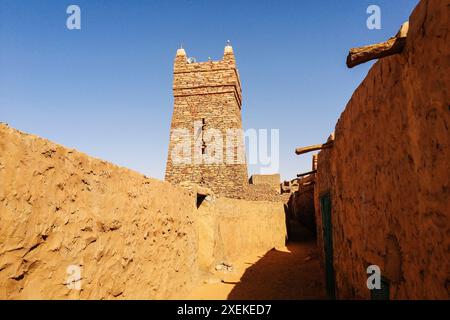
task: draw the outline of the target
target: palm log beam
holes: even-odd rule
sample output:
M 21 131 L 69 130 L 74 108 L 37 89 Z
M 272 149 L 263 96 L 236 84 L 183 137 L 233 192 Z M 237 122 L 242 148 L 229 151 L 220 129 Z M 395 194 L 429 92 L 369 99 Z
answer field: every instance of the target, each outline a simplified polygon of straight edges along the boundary
M 298 155 L 318 150 L 326 149 L 327 148 L 331 148 L 333 145 L 333 141 L 330 141 L 324 144 L 313 145 L 311 146 L 300 148 L 296 148 L 295 153 Z
M 306 176 L 311 175 L 317 172 L 317 170 L 314 170 L 309 172 L 298 174 L 297 175 L 298 178 Z M 306 179 L 305 181 L 301 181 L 303 182 L 307 182 Z
M 391 38 L 387 41 L 382 43 L 375 44 L 362 47 L 350 49 L 347 59 L 346 63 L 348 68 L 351 68 L 360 64 L 367 62 L 371 60 L 378 59 L 396 54 L 401 53 L 405 47 L 407 35 L 409 27 L 409 23 L 405 22 L 401 27 L 399 31 L 396 36 Z

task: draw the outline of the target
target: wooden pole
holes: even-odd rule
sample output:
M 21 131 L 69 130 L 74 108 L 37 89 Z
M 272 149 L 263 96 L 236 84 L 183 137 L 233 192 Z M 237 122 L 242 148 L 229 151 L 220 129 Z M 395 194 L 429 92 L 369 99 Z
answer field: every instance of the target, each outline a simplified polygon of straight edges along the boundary
M 329 141 L 328 143 L 322 144 L 314 145 L 301 148 L 296 148 L 295 153 L 298 155 L 318 150 L 326 149 L 327 148 L 331 148 L 333 145 L 333 141 Z
M 317 170 L 318 160 L 318 154 L 313 154 L 312 159 L 312 170 Z
M 360 64 L 367 62 L 371 60 L 378 59 L 396 54 L 401 53 L 406 43 L 406 38 L 396 38 L 394 37 L 385 42 L 366 46 L 358 48 L 351 48 L 346 63 L 348 68 L 352 68 Z
M 297 178 L 298 176 L 299 178 L 305 176 L 313 174 L 317 172 L 317 170 L 314 170 L 312 171 L 300 174 L 297 174 Z
M 374 44 L 357 48 L 350 49 L 347 59 L 346 63 L 349 69 L 353 67 L 371 60 L 378 59 L 396 54 L 401 53 L 405 47 L 407 35 L 409 27 L 409 23 L 405 22 L 401 27 L 399 31 L 396 36 L 391 38 L 387 41 L 382 43 Z

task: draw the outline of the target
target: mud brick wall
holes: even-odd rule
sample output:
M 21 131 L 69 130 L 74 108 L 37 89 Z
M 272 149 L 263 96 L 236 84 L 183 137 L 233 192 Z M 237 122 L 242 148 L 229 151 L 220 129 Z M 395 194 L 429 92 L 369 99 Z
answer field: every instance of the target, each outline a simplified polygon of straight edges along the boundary
M 238 161 L 237 153 L 240 145 L 243 156 L 243 138 L 236 137 L 235 145 L 226 145 L 227 129 L 242 129 L 241 110 L 242 100 L 240 82 L 232 47 L 226 46 L 223 60 L 194 63 L 187 63 L 186 54 L 183 49 L 178 50 L 174 65 L 174 78 L 173 83 L 174 107 L 171 125 L 171 134 L 165 179 L 170 182 L 175 184 L 185 181 L 191 181 L 211 188 L 217 195 L 235 197 L 242 195 L 248 183 L 247 168 L 244 155 L 242 161 Z M 204 123 L 203 132 L 209 129 L 216 129 L 221 133 L 222 141 L 223 158 L 221 163 L 210 164 L 204 163 L 202 153 L 196 152 L 194 139 L 198 138 L 194 126 L 195 121 Z M 174 138 L 173 129 L 188 129 L 188 137 L 191 141 L 190 145 L 191 163 L 181 164 L 172 162 L 172 152 L 180 140 Z M 235 155 L 232 162 L 227 161 L 227 147 L 231 149 Z M 210 152 L 212 146 L 206 142 L 206 152 Z M 211 144 L 218 143 L 212 139 Z
M 264 253 L 273 248 L 283 246 L 286 234 L 283 203 L 209 197 L 197 208 L 197 194 L 188 189 L 146 177 L 138 173 L 89 156 L 38 137 L 21 132 L 0 123 L 0 299 L 152 299 L 185 298 L 193 286 L 198 283 L 201 272 L 223 261 L 233 262 L 235 258 L 252 253 Z M 81 279 L 70 277 L 70 268 L 79 267 Z M 80 284 L 81 291 L 68 287 L 69 279 L 75 280 L 72 285 Z
M 88 156 L 32 135 L 25 134 L 1 124 L 0 126 L 0 299 L 131 299 L 182 298 L 196 280 L 197 269 L 198 233 L 195 221 L 195 199 L 182 189 L 177 188 L 168 183 L 144 177 L 140 174 Z M 65 284 L 69 276 L 67 268 L 72 265 L 80 267 L 81 290 L 70 289 Z
M 218 198 L 212 202 L 204 201 L 198 210 L 199 224 L 199 263 L 202 269 L 210 271 L 219 263 L 224 261 L 232 264 L 243 257 L 258 254 L 263 254 L 272 249 L 285 247 L 285 243 L 287 235 L 285 212 L 283 202 L 253 201 L 225 198 Z
M 354 93 L 336 125 L 334 147 L 319 154 L 315 206 L 319 211 L 319 196 L 326 192 L 331 192 L 332 208 L 332 230 L 334 254 L 334 267 L 338 298 L 371 298 L 366 285 L 368 265 L 375 264 L 380 266 L 382 274 L 390 281 L 390 298 L 395 299 L 450 299 L 449 229 L 450 213 L 450 72 L 450 49 L 449 28 L 450 0 L 422 0 L 411 15 L 406 48 L 401 54 L 382 59 L 373 66 L 365 79 Z M 321 213 L 317 210 L 318 243 L 323 249 Z
M 232 262 L 236 258 L 246 256 L 257 253 L 263 253 L 273 248 L 279 248 L 284 247 L 287 235 L 285 211 L 283 203 L 279 202 L 257 201 L 252 201 L 233 199 L 219 198 L 215 204 L 219 213 L 219 232 L 225 258 Z
M 289 199 L 288 206 L 290 217 L 297 220 L 304 226 L 310 230 L 314 232 L 316 231 L 315 216 L 314 191 L 314 185 L 308 186 L 301 186 L 298 191 L 292 193 Z

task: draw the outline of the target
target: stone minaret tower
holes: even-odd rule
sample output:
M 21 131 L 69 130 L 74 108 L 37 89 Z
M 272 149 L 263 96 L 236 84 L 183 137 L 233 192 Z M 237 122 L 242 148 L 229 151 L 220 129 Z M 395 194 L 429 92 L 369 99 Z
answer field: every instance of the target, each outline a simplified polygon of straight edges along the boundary
M 242 96 L 239 76 L 232 47 L 228 44 L 225 48 L 223 59 L 219 61 L 195 62 L 187 58 L 185 49 L 178 49 L 174 64 L 174 78 L 173 82 L 174 106 L 171 127 L 169 150 L 165 178 L 169 182 L 176 184 L 184 181 L 188 181 L 209 187 L 218 195 L 233 197 L 243 197 L 248 180 L 241 115 Z

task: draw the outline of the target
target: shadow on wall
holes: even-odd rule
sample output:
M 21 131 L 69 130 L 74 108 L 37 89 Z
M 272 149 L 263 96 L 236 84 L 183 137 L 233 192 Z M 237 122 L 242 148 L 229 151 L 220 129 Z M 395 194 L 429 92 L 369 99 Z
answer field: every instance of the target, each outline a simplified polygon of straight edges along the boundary
M 315 211 L 314 198 L 314 186 L 309 186 L 311 187 L 301 189 L 296 193 L 294 193 L 295 197 L 294 201 L 294 205 L 296 205 L 297 211 L 294 211 L 300 222 L 307 228 L 314 233 L 316 233 Z
M 286 218 L 286 224 L 288 235 L 288 241 L 296 241 L 307 240 L 304 238 L 313 237 L 315 240 L 316 234 L 315 214 L 314 201 L 314 188 L 306 188 L 292 193 L 288 201 L 284 206 Z
M 246 270 L 240 281 L 235 286 L 228 296 L 228 300 L 242 300 L 246 299 L 257 300 L 280 300 L 285 299 L 289 300 L 306 299 L 326 299 L 326 296 L 323 281 L 324 277 L 321 269 L 319 265 L 319 258 L 314 235 L 303 227 L 301 231 L 303 238 L 287 244 L 288 251 L 280 251 L 273 249 L 262 256 L 260 260 Z

